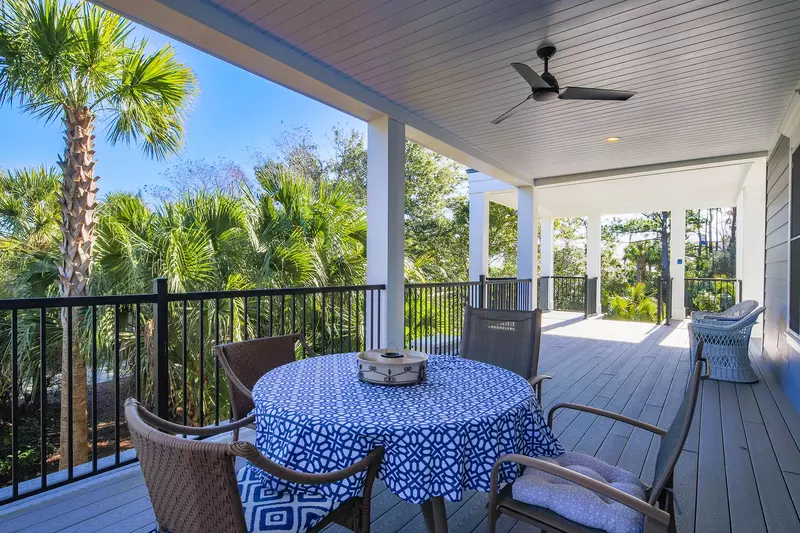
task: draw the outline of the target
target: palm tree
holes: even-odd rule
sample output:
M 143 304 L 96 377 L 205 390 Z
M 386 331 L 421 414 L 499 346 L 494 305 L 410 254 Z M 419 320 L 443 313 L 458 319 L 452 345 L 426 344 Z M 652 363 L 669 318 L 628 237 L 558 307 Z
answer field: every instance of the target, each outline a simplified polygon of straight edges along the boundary
M 63 0 L 8 0 L 0 13 L 0 103 L 15 104 L 35 117 L 51 122 L 61 119 L 64 123 L 65 147 L 59 162 L 62 172 L 60 202 L 62 239 L 59 264 L 59 294 L 64 297 L 88 295 L 95 239 L 97 180 L 95 174 L 94 129 L 98 120 L 106 120 L 109 142 L 137 143 L 149 157 L 162 158 L 178 150 L 182 139 L 184 116 L 195 90 L 195 79 L 190 69 L 178 61 L 170 47 L 147 51 L 147 41 L 131 39 L 132 25 L 119 16 L 87 4 L 73 4 Z M 68 402 L 73 404 L 73 462 L 79 464 L 88 461 L 85 360 L 78 344 L 70 355 L 68 335 L 62 335 L 62 371 L 72 362 L 73 397 L 69 399 L 66 386 L 61 391 L 61 412 L 60 467 L 67 466 Z M 67 331 L 68 313 L 65 308 L 61 313 L 62 331 Z M 73 331 L 80 330 L 80 324 L 73 323 Z M 80 322 L 80 313 L 75 313 L 75 321 Z

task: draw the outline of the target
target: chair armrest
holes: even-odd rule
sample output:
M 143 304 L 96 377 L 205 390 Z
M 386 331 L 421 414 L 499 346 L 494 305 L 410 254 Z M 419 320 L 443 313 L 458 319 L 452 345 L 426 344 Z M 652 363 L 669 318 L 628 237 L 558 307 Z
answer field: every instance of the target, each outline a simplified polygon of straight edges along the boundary
M 546 375 L 540 374 L 542 375 L 537 375 L 527 380 L 529 383 L 537 393 L 537 398 L 540 408 L 543 408 L 542 403 L 542 382 L 547 379 L 552 379 L 552 376 Z
M 692 331 L 698 334 L 709 333 L 713 334 L 737 330 L 741 328 L 739 323 L 742 319 L 740 318 L 734 321 L 724 321 L 716 319 L 710 319 L 690 322 Z
M 305 351 L 307 355 L 312 357 L 317 355 L 316 354 L 308 344 L 303 335 L 299 334 L 295 334 L 298 340 L 301 344 Z
M 153 414 L 146 410 L 142 409 L 139 414 L 144 421 L 149 425 L 158 429 L 175 434 L 193 435 L 200 436 L 212 436 L 220 434 L 244 427 L 255 422 L 255 416 L 254 414 L 236 421 L 216 426 L 192 427 L 174 423 L 163 419 Z
M 384 448 L 380 446 L 375 448 L 364 458 L 344 469 L 321 474 L 306 473 L 287 468 L 267 458 L 251 443 L 244 441 L 237 441 L 229 445 L 232 453 L 237 456 L 242 457 L 260 469 L 282 480 L 303 485 L 319 485 L 339 482 L 363 471 L 368 470 L 368 484 L 372 481 L 376 475 L 384 454 Z
M 559 409 L 569 409 L 586 412 L 612 419 L 649 431 L 662 437 L 666 435 L 667 431 L 661 428 L 633 418 L 617 413 L 593 407 L 578 404 L 566 403 L 559 403 L 552 407 L 548 413 L 548 426 L 553 427 L 553 420 L 555 412 Z
M 670 521 L 670 514 L 661 509 L 609 485 L 574 471 L 543 460 L 521 455 L 511 454 L 500 457 L 495 463 L 491 472 L 490 501 L 495 500 L 497 493 L 499 468 L 503 463 L 510 462 L 516 463 L 545 472 L 577 484 L 604 496 L 610 498 L 651 518 L 664 525 L 668 525 Z

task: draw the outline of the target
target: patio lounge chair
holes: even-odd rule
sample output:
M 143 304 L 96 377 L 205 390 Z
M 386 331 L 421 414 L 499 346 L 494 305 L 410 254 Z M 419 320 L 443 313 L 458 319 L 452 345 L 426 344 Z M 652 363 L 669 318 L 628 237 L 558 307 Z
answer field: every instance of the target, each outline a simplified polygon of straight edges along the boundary
M 233 420 L 240 420 L 255 408 L 252 398 L 252 389 L 256 382 L 266 373 L 278 367 L 296 360 L 296 343 L 301 342 L 306 355 L 315 355 L 302 336 L 298 334 L 290 334 L 281 336 L 262 338 L 216 346 L 215 351 L 218 359 L 223 367 L 229 382 L 229 391 Z M 235 428 L 233 432 L 233 440 L 239 440 L 239 429 Z
M 733 319 L 743 317 L 755 310 L 758 306 L 758 302 L 754 300 L 744 300 L 721 312 L 716 312 L 694 311 L 690 314 L 693 321 L 708 319 Z
M 757 382 L 758 378 L 750 364 L 748 349 L 752 328 L 760 314 L 764 312 L 765 307 L 759 307 L 743 317 L 693 320 L 689 325 L 690 346 L 692 350 L 701 340 L 705 345 L 705 355 L 711 363 L 711 378 L 716 380 L 749 383 Z
M 499 366 L 514 372 L 528 380 L 536 391 L 540 406 L 542 401 L 542 382 L 552 377 L 547 375 L 537 375 L 541 337 L 542 317 L 542 310 L 527 311 L 480 309 L 467 306 L 465 313 L 465 318 L 459 353 L 462 357 Z
M 252 416 L 227 425 L 198 428 L 179 425 L 164 420 L 149 412 L 132 398 L 126 401 L 125 413 L 158 524 L 158 531 L 174 533 L 251 533 L 261 531 L 280 532 L 319 531 L 329 524 L 336 523 L 358 533 L 368 533 L 370 529 L 370 508 L 372 487 L 383 457 L 383 448 L 379 447 L 346 469 L 322 474 L 309 474 L 285 468 L 264 457 L 252 444 L 241 441 L 226 443 L 187 439 L 166 433 L 207 436 L 220 434 L 253 421 Z M 260 469 L 286 481 L 304 485 L 316 485 L 334 483 L 365 472 L 362 493 L 338 504 L 312 492 L 273 492 L 261 485 Z M 238 456 L 251 463 L 236 471 L 235 461 Z
M 646 533 L 675 532 L 675 506 L 673 490 L 673 475 L 675 466 L 687 438 L 696 404 L 701 380 L 708 378 L 708 374 L 702 374 L 704 365 L 708 372 L 708 362 L 701 356 L 703 347 L 701 342 L 697 348 L 693 372 L 682 403 L 673 421 L 667 430 L 615 413 L 596 408 L 573 404 L 557 404 L 548 413 L 548 424 L 552 427 L 554 412 L 563 408 L 583 411 L 623 422 L 661 436 L 661 443 L 656 459 L 654 485 L 649 487 L 626 471 L 584 454 L 568 452 L 556 458 L 540 459 L 519 455 L 508 455 L 500 458 L 492 469 L 489 508 L 489 533 L 494 533 L 497 519 L 502 514 L 524 521 L 551 533 L 585 533 L 642 531 Z M 499 491 L 498 476 L 500 468 L 509 467 L 508 462 L 525 466 L 524 474 Z

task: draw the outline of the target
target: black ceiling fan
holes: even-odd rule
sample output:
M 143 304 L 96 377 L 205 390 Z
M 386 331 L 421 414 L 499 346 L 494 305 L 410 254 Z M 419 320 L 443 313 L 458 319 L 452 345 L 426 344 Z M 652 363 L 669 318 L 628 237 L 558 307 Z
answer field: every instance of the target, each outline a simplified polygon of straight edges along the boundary
M 561 92 L 556 78 L 548 71 L 548 62 L 554 55 L 556 51 L 556 46 L 542 46 L 537 51 L 538 57 L 544 61 L 544 72 L 540 75 L 527 65 L 522 63 L 511 63 L 511 65 L 527 82 L 531 86 L 532 92 L 526 99 L 492 121 L 493 124 L 498 124 L 511 116 L 524 104 L 530 100 L 541 101 L 551 100 L 555 98 L 570 100 L 622 101 L 627 100 L 636 94 L 635 92 L 627 91 L 577 87 L 567 87 Z

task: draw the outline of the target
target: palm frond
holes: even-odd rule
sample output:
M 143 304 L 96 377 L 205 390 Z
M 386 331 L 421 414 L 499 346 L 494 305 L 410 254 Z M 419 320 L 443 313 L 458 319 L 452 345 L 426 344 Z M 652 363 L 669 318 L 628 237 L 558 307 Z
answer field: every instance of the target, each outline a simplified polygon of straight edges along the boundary
M 145 51 L 146 42 L 142 41 L 122 60 L 120 79 L 113 93 L 97 104 L 111 112 L 111 119 L 107 130 L 109 142 L 114 143 L 121 141 L 138 143 L 147 155 L 156 159 L 162 159 L 171 154 L 177 153 L 181 146 L 185 114 L 196 91 L 196 81 L 192 70 L 178 61 L 171 47 L 166 46 L 150 54 Z

